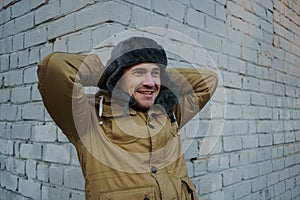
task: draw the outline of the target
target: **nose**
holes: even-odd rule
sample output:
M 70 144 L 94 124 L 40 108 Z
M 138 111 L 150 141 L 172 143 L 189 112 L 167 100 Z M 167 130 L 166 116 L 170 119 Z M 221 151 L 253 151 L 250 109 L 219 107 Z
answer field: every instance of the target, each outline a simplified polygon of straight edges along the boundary
M 145 79 L 143 81 L 143 85 L 151 87 L 155 86 L 155 82 L 153 77 L 151 73 L 148 73 L 145 75 Z

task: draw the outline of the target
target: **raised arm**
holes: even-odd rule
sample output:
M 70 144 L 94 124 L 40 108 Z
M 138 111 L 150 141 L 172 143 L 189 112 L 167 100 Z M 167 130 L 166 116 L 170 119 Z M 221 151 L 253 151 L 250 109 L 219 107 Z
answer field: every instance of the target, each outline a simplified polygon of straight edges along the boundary
M 177 68 L 173 69 L 169 69 L 168 71 L 171 77 L 180 88 L 179 99 L 179 104 L 175 107 L 174 112 L 178 123 L 180 129 L 191 119 L 204 107 L 211 97 L 215 91 L 218 83 L 217 75 L 213 72 L 209 70 L 202 69 L 186 68 Z
M 82 127 L 87 126 L 87 121 L 89 118 L 89 112 L 87 112 L 89 108 L 88 101 L 83 89 L 84 86 L 97 86 L 100 78 L 104 71 L 104 67 L 97 55 L 83 55 L 67 53 L 51 53 L 44 58 L 38 65 L 38 88 L 41 94 L 45 106 L 50 115 L 56 123 L 66 135 L 71 142 L 75 142 L 79 137 L 76 128 L 77 125 Z M 78 110 L 75 113 L 81 115 L 76 119 L 82 119 L 76 121 L 76 127 L 73 117 L 74 104 Z

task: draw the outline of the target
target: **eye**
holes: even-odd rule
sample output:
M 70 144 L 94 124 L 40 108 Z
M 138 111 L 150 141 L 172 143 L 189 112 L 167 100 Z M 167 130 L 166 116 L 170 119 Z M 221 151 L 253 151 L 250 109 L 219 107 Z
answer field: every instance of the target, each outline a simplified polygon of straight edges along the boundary
M 159 70 L 155 70 L 152 72 L 152 76 L 155 77 L 159 77 L 160 75 L 160 71 Z
M 135 70 L 133 74 L 137 76 L 140 76 L 144 74 L 144 71 L 142 70 Z

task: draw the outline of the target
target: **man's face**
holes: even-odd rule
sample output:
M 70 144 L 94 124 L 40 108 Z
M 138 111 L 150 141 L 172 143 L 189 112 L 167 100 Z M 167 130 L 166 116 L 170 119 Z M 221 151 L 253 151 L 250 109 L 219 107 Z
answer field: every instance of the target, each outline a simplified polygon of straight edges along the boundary
M 150 63 L 139 63 L 141 64 L 134 65 L 130 67 L 125 69 L 122 77 L 118 82 L 117 86 L 126 92 L 134 98 L 136 102 L 136 106 L 142 109 L 148 109 L 154 104 L 155 100 L 159 93 L 160 89 L 161 82 L 160 75 L 160 68 L 156 64 Z

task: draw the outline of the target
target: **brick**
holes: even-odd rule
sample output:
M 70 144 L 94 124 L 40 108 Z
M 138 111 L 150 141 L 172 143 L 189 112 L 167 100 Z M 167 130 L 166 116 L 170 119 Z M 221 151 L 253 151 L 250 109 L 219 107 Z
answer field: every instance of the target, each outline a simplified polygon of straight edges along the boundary
M 11 71 L 7 72 L 4 80 L 4 85 L 7 86 L 17 86 L 22 84 L 23 80 L 23 75 L 22 71 L 14 70 L 15 71 Z
M 228 92 L 228 95 L 226 97 L 227 103 L 233 104 L 250 105 L 250 93 L 249 93 L 245 91 L 238 90 L 232 89 L 231 88 Z
M 194 175 L 197 176 L 198 176 L 206 174 L 208 169 L 207 168 L 207 161 L 205 160 L 197 160 L 193 162 L 194 168 L 193 167 Z
M 40 49 L 40 58 L 43 58 L 47 56 L 45 55 L 49 55 L 48 54 L 53 52 L 53 44 L 47 44 L 43 45 Z
M 272 173 L 272 163 L 271 161 L 267 161 L 267 162 L 260 163 L 258 166 L 259 168 L 259 172 L 260 176 L 266 175 L 270 173 Z
M 23 49 L 24 48 L 23 43 L 24 45 L 24 34 L 22 33 L 18 34 L 16 34 L 13 38 L 13 45 L 12 47 L 14 51 Z
M 70 200 L 81 200 L 85 198 L 85 194 L 83 193 L 75 192 L 77 193 L 71 193 L 71 197 Z M 148 0 L 147 2 L 149 2 Z
M 88 26 L 90 26 L 104 22 L 109 20 L 109 16 L 111 11 L 111 4 L 109 3 L 99 3 L 94 5 L 80 11 L 76 13 L 75 20 L 76 20 L 75 27 L 76 25 L 76 30 L 84 28 Z M 127 12 L 126 10 L 125 13 Z
M 242 144 L 243 148 L 257 148 L 258 146 L 258 137 L 255 135 L 250 135 L 248 136 L 243 136 L 242 139 Z
M 2 37 L 7 37 L 13 35 L 15 33 L 14 24 L 14 20 L 12 20 L 8 22 L 3 25 L 3 31 L 2 35 L 3 33 Z
M 57 185 L 62 185 L 63 183 L 63 167 L 56 165 L 51 165 L 49 168 L 49 177 L 50 183 Z
M 185 7 L 184 5 L 180 3 L 175 1 L 171 1 L 170 5 L 167 6 L 167 13 L 169 17 L 179 21 L 182 22 L 185 14 Z
M 70 144 L 71 154 L 71 164 L 74 166 L 78 166 L 79 168 L 80 164 L 78 157 L 78 154 L 76 149 L 75 146 L 71 145 Z
M 254 106 L 243 106 L 242 109 L 243 115 L 243 119 L 257 119 L 259 115 L 258 112 L 258 108 Z
M 195 27 L 199 29 L 204 29 L 205 27 L 205 15 L 203 15 L 203 14 L 192 9 L 188 9 L 187 15 L 187 19 L 186 20 L 188 25 L 194 26 Z
M 73 12 L 82 8 L 89 4 L 95 3 L 91 0 L 87 0 L 89 1 L 83 0 L 66 0 L 61 2 L 61 13 L 68 13 Z
M 0 89 L 0 103 L 7 103 L 10 99 L 10 94 L 11 90 L 9 89 Z
M 168 23 L 168 19 L 160 15 L 143 9 L 138 7 L 133 7 L 132 11 L 132 15 L 131 19 L 132 19 L 131 23 L 136 27 L 165 27 Z M 139 16 L 143 16 L 142 18 Z M 128 16 L 130 16 L 129 14 Z
M 68 37 L 67 40 L 67 46 L 69 51 L 72 52 L 78 52 L 87 51 L 91 49 L 91 32 L 89 31 L 83 31 L 79 34 L 73 35 Z
M 273 115 L 272 108 L 266 107 L 260 107 L 258 108 L 259 114 L 259 119 L 272 119 L 272 113 Z
M 44 43 L 46 41 L 47 35 L 47 31 L 46 26 L 41 26 L 37 28 L 29 31 L 25 33 L 25 43 L 24 45 L 26 48 L 29 47 L 39 44 Z M 48 36 L 50 34 L 51 36 L 51 33 L 48 32 Z
M 200 11 L 211 16 L 214 16 L 215 14 L 215 3 L 211 1 L 205 1 L 203 2 L 195 0 L 192 0 L 191 3 L 191 4 L 195 9 Z
M 25 174 L 25 162 L 24 160 L 16 159 L 11 157 L 7 160 L 6 165 L 6 170 L 14 174 L 16 174 L 20 176 L 24 176 Z
M 21 87 L 16 87 L 11 90 L 11 102 L 16 103 L 22 103 L 26 102 L 30 100 L 31 89 L 30 86 L 25 86 Z
M 66 187 L 78 189 L 83 189 L 84 187 L 84 179 L 82 174 L 81 169 L 80 167 L 68 167 L 70 168 L 65 168 L 64 173 L 64 184 Z
M 27 84 L 34 83 L 38 82 L 37 71 L 37 67 L 35 66 L 31 66 L 33 67 L 26 68 L 24 71 L 24 83 Z
M 222 180 L 223 186 L 227 187 L 227 186 L 237 183 L 241 182 L 242 178 L 242 174 L 241 170 L 237 168 L 233 168 L 233 169 L 228 170 L 222 173 Z
M 222 132 L 223 135 L 243 135 L 248 133 L 248 125 L 247 121 L 237 120 L 232 121 L 228 120 L 227 119 L 224 123 L 223 129 Z
M 16 17 L 20 16 L 30 11 L 31 7 L 30 9 L 30 0 L 24 0 L 19 2 L 18 2 L 11 7 L 12 16 L 13 18 Z
M 0 41 L 0 52 L 1 54 L 8 53 L 12 51 L 12 38 L 14 37 L 7 37 L 1 40 Z
M 157 12 L 163 15 L 167 15 L 168 11 L 168 7 L 170 6 L 170 2 L 169 1 L 165 1 L 153 0 L 152 5 L 153 8 L 155 12 Z
M 58 16 L 60 13 L 60 8 L 59 1 L 49 1 L 46 5 L 39 8 L 35 11 L 35 25 L 37 25 L 41 23 L 51 19 Z
M 30 104 L 25 104 L 22 109 L 22 117 L 23 119 L 32 120 L 43 121 L 44 117 L 45 111 L 44 107 L 42 103 L 28 103 Z
M 16 191 L 18 186 L 18 177 L 5 171 L 1 171 L 0 173 L 1 181 L 1 186 L 3 186 L 7 189 L 12 191 Z
M 96 30 L 92 30 L 92 44 L 93 48 L 95 48 L 99 47 L 100 44 L 104 44 L 102 42 L 109 38 L 115 33 L 120 33 L 126 30 L 124 26 L 117 24 L 106 24 L 102 25 L 98 28 Z M 101 51 L 100 48 L 99 51 L 97 48 L 97 53 L 100 52 L 101 52 L 101 55 L 102 55 L 102 52 L 107 52 L 105 56 L 108 59 L 104 59 L 103 56 L 101 56 L 101 59 L 101 60 L 104 64 L 108 60 L 110 56 L 110 52 L 109 49 L 112 50 L 109 48 L 101 47 Z
M 130 15 L 130 11 L 129 7 L 118 3 L 112 2 L 104 2 L 106 3 L 96 4 L 94 5 L 77 13 L 76 14 L 76 29 L 80 29 L 85 27 L 90 26 L 108 21 L 114 21 L 119 22 L 124 24 L 128 24 L 129 23 Z
M 242 58 L 246 59 L 247 61 L 251 61 L 257 63 L 258 61 L 258 59 L 257 50 L 251 49 L 246 47 L 242 47 L 242 52 L 241 50 L 242 56 Z
M 219 158 L 217 157 L 211 157 L 211 158 L 207 160 L 208 170 L 209 173 L 218 172 L 220 170 L 219 167 Z
M 229 40 L 222 40 L 222 51 L 226 54 L 236 57 L 242 56 L 241 55 L 241 45 L 239 44 L 235 44 L 237 43 Z M 232 70 L 236 69 L 238 68 L 234 68 L 236 67 L 229 64 L 229 69 Z M 244 67 L 245 69 L 245 66 L 241 65 L 243 66 L 238 66 L 241 67 L 237 70 L 242 70 L 243 68 Z
M 225 152 L 229 152 L 239 150 L 243 147 L 242 146 L 241 138 L 236 136 L 228 136 L 223 138 L 223 148 Z
M 34 9 L 46 3 L 48 1 L 44 0 L 30 0 L 30 5 L 32 9 Z
M 57 37 L 62 36 L 68 33 L 75 31 L 75 15 L 73 14 L 71 14 L 52 22 L 47 25 L 48 35 L 48 39 L 53 39 Z
M 43 150 L 43 160 L 56 163 L 67 164 L 70 162 L 70 151 L 69 146 L 53 144 L 45 144 Z
M 210 193 L 219 189 L 222 187 L 222 179 L 220 174 L 211 174 L 202 179 L 200 179 L 199 184 L 200 195 L 201 194 L 205 194 Z
M 3 72 L 8 70 L 9 68 L 10 63 L 9 62 L 10 56 L 8 55 L 1 55 L 0 58 L 0 64 L 1 62 L 0 68 L 0 72 Z
M 52 123 L 49 123 L 45 124 L 35 125 L 33 129 L 32 135 L 32 139 L 33 141 L 46 142 L 52 142 L 56 141 L 56 126 Z
M 69 199 L 70 195 L 70 192 L 69 191 L 58 188 L 56 188 L 49 186 L 44 186 L 43 184 L 42 189 L 42 199 Z
M 225 25 L 224 21 L 217 20 L 208 16 L 207 15 L 205 19 L 206 21 L 206 29 L 207 31 L 222 37 L 226 37 L 226 23 Z
M 29 49 L 29 64 L 35 64 L 39 62 L 40 61 L 39 54 L 39 48 L 37 47 L 33 47 Z
M 271 132 L 274 125 L 277 125 L 275 124 L 271 121 L 267 120 L 262 120 L 258 122 L 257 125 L 257 132 L 264 133 L 269 133 Z
M 265 106 L 266 104 L 266 99 L 264 95 L 257 93 L 251 93 L 251 105 L 258 106 Z
M 34 101 L 41 101 L 42 100 L 39 90 L 38 92 L 37 84 L 36 84 L 32 86 L 32 91 L 31 89 L 32 93 L 31 100 Z
M 42 148 L 40 144 L 21 144 L 20 149 L 20 155 L 22 158 L 31 159 L 41 159 L 42 155 Z
M 15 69 L 18 68 L 19 64 L 18 57 L 18 52 L 13 52 L 15 53 L 10 54 L 10 67 L 11 69 Z
M 37 161 L 28 159 L 26 161 L 26 175 L 30 178 L 35 179 L 36 177 L 37 171 L 36 173 Z
M 235 73 L 227 72 L 223 72 L 223 79 L 224 83 L 223 81 L 224 86 L 225 86 L 233 88 L 242 88 L 242 80 L 241 76 Z
M 240 106 L 236 105 L 227 105 L 227 107 L 228 111 L 226 112 L 225 117 L 227 119 L 241 119 L 242 115 L 242 110 Z
M 184 150 L 185 157 L 189 158 L 193 158 L 197 157 L 199 153 L 198 146 L 199 145 L 197 141 L 191 140 L 187 140 L 183 141 L 183 147 L 185 151 Z
M 211 34 L 205 32 L 201 32 L 199 33 L 200 37 L 199 42 L 204 48 L 209 50 L 220 51 L 221 49 L 222 42 L 221 38 Z
M 115 22 L 119 22 L 123 24 L 127 24 L 128 26 L 130 19 L 130 13 L 131 15 L 130 9 L 127 5 L 121 4 L 114 2 L 113 1 L 110 5 L 111 7 L 110 20 L 114 21 Z
M 234 189 L 234 198 L 237 199 L 247 195 L 251 193 L 251 183 L 249 182 L 245 182 L 238 184 Z
M 1 9 L 0 14 L 0 24 L 2 24 L 10 20 L 11 13 L 10 9 L 6 8 L 7 9 Z
M 41 163 L 37 165 L 37 179 L 44 182 L 49 182 L 49 166 L 47 164 L 43 164 Z
M 14 121 L 14 122 L 19 120 L 20 118 L 20 113 L 21 109 L 16 105 L 8 104 L 2 104 L 0 105 L 2 112 L 0 114 L 0 119 L 3 120 L 5 119 L 7 121 Z
M 19 181 L 19 192 L 23 195 L 27 197 L 29 197 L 35 199 L 40 199 L 41 197 L 41 193 L 40 191 L 41 187 L 41 183 L 38 182 L 33 180 L 20 178 Z
M 31 124 L 20 123 L 16 123 L 12 125 L 11 132 L 11 137 L 14 139 L 19 139 L 28 140 L 30 138 L 31 132 Z
M 264 149 L 259 149 L 257 152 L 257 161 L 263 161 L 267 160 L 271 158 L 271 149 L 269 148 L 262 148 Z
M 64 38 L 56 38 L 54 42 L 53 49 L 55 51 L 67 52 L 68 50 L 68 46 L 67 42 L 68 42 L 66 37 L 62 37 Z
M 19 17 L 15 19 L 14 28 L 16 33 L 17 33 L 28 30 L 34 27 L 34 13 L 32 12 L 30 13 L 29 13 L 25 15 Z
M 211 137 L 213 138 L 205 138 L 202 142 L 201 140 L 200 151 L 200 155 L 215 154 L 221 153 L 222 149 L 222 143 L 220 139 L 216 137 Z
M 18 66 L 19 68 L 23 67 L 28 66 L 29 62 L 29 52 L 27 48 L 26 50 L 20 51 L 18 53 Z
M 7 128 L 8 130 L 9 128 L 8 124 L 4 122 L 0 122 L 0 137 L 2 140 L 2 138 L 4 139 L 8 139 L 8 134 L 9 136 L 8 132 Z

